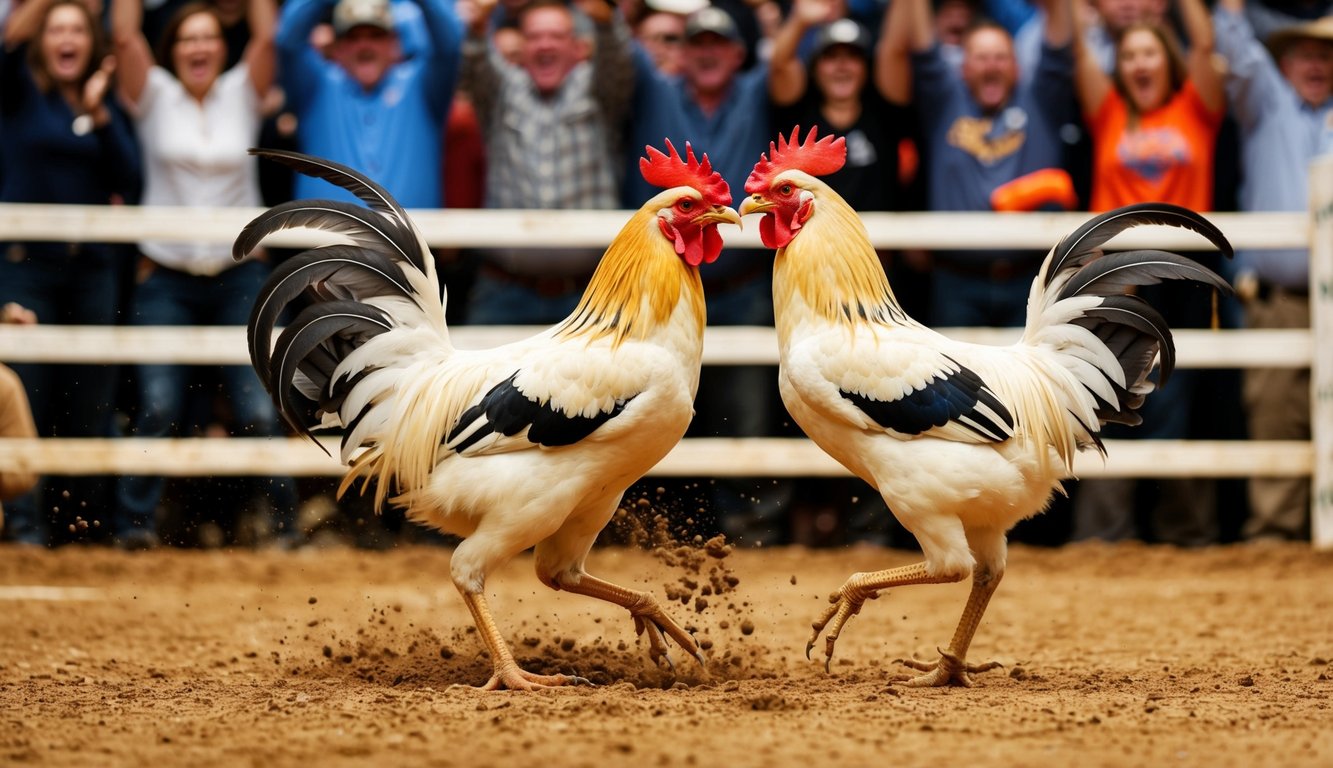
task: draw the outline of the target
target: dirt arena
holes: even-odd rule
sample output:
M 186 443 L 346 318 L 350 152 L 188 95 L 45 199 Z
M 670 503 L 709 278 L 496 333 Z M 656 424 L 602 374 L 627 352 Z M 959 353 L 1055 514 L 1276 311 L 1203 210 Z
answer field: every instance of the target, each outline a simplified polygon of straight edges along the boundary
M 52 551 L 0 547 L 0 765 L 403 765 L 511 766 L 958 765 L 970 762 L 1030 766 L 1108 765 L 1333 766 L 1333 556 L 1294 545 L 1183 551 L 1139 545 L 1079 546 L 1053 550 L 1019 547 L 974 644 L 972 660 L 999 660 L 1005 667 L 979 676 L 975 689 L 915 690 L 891 686 L 898 656 L 928 657 L 951 633 L 966 592 L 965 585 L 911 587 L 871 601 L 841 637 L 831 674 L 802 655 L 811 620 L 849 573 L 908 562 L 912 553 L 881 549 L 724 551 L 600 548 L 590 560 L 594 573 L 674 597 L 673 612 L 696 630 L 710 654 L 708 678 L 678 653 L 678 678 L 653 669 L 624 612 L 577 596 L 551 593 L 537 583 L 525 556 L 494 576 L 490 590 L 501 625 L 527 669 L 584 674 L 597 685 L 540 693 L 478 692 L 490 668 L 448 577 L 449 549 L 417 545 L 380 552 L 341 548 L 281 552 L 166 549 L 135 554 L 75 545 Z

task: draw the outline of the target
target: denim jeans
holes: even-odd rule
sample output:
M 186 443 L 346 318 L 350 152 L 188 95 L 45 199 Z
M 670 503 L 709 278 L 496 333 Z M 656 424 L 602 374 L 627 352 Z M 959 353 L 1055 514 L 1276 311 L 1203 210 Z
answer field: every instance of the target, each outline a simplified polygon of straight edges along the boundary
M 1003 280 L 959 274 L 944 267 L 936 267 L 931 274 L 931 316 L 928 324 L 935 327 L 1022 327 L 1026 321 L 1028 297 L 1034 275 L 1022 275 Z
M 244 325 L 269 267 L 262 262 L 248 261 L 214 276 L 197 276 L 157 266 L 137 288 L 132 307 L 131 324 L 141 326 Z M 186 366 L 169 364 L 137 365 L 139 408 L 133 423 L 133 433 L 140 437 L 163 437 L 182 428 L 185 418 L 190 372 Z M 275 407 L 253 371 L 247 366 L 227 366 L 219 369 L 237 436 L 266 437 L 282 435 Z M 113 532 L 120 536 L 136 529 L 155 531 L 155 515 L 165 480 L 155 476 L 122 476 L 117 489 L 117 515 L 113 523 Z M 276 516 L 274 523 L 279 529 L 290 530 L 294 524 L 296 500 L 295 482 L 289 476 L 255 480 L 269 498 Z
M 479 274 L 475 279 L 467 299 L 466 317 L 468 325 L 552 325 L 566 318 L 577 305 L 582 295 L 582 289 L 554 295 L 543 295 L 519 283 Z
M 44 243 L 9 247 L 0 254 L 0 305 L 13 300 L 34 311 L 40 323 L 54 325 L 112 325 L 119 307 L 119 254 L 111 245 Z M 106 437 L 111 435 L 117 367 L 110 365 L 67 365 L 22 363 L 11 365 L 24 384 L 40 437 Z M 109 478 L 84 476 L 69 478 L 44 478 L 33 491 L 6 504 L 6 538 L 34 544 L 48 544 L 54 531 L 63 530 L 76 514 L 88 520 L 99 521 L 110 505 Z
M 688 434 L 694 437 L 761 437 L 778 435 L 786 419 L 777 386 L 777 372 L 775 366 L 705 366 L 701 375 L 695 418 Z M 756 477 L 723 477 L 710 481 L 708 497 L 721 531 L 745 546 L 782 544 L 789 540 L 790 527 L 789 512 L 795 493 L 796 482 L 790 478 Z M 750 326 L 771 327 L 773 323 L 771 273 L 766 269 L 754 277 L 728 285 L 726 290 L 706 289 L 708 324 L 714 326 Z

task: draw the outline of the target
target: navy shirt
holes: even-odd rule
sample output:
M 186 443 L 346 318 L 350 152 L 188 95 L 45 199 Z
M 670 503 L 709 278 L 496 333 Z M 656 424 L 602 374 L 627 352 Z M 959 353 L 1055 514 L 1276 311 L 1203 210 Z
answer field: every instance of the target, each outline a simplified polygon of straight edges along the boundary
M 4 170 L 0 183 L 0 203 L 107 204 L 117 195 L 131 202 L 137 196 L 141 171 L 137 146 L 127 118 L 108 94 L 111 122 L 80 137 L 72 129 L 76 113 L 56 89 L 43 93 L 33 79 L 26 62 L 26 44 L 0 52 L 0 165 Z

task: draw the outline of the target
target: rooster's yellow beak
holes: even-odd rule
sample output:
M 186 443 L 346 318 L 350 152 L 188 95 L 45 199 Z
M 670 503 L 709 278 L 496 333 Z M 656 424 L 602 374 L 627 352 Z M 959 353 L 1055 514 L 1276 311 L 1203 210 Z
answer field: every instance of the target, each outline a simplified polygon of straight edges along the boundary
M 740 215 L 733 209 L 729 207 L 721 205 L 714 205 L 707 211 L 699 215 L 699 220 L 703 222 L 722 223 L 731 223 L 743 229 L 743 224 Z
M 752 213 L 765 213 L 776 207 L 775 204 L 760 195 L 756 194 L 748 197 L 743 201 L 739 209 L 739 215 L 743 217 Z

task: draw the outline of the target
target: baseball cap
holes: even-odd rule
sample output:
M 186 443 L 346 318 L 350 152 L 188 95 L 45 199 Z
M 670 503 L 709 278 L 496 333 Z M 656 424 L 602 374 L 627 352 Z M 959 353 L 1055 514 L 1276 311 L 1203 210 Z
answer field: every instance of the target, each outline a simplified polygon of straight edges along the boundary
M 687 15 L 709 6 L 709 0 L 643 0 L 643 4 L 649 9 L 654 11 Z
M 735 42 L 740 42 L 741 39 L 735 23 L 729 14 L 719 8 L 708 6 L 690 15 L 687 19 L 685 31 L 685 36 L 687 40 L 702 34 L 709 33 L 715 34 Z
M 340 37 L 356 26 L 370 26 L 390 32 L 394 31 L 392 11 L 388 0 L 340 0 L 334 8 L 333 23 L 335 34 Z
M 851 19 L 843 18 L 824 25 L 816 33 L 813 46 L 813 57 L 817 58 L 829 48 L 835 45 L 848 45 L 856 48 L 863 54 L 869 54 L 871 46 L 869 34 L 862 25 Z

